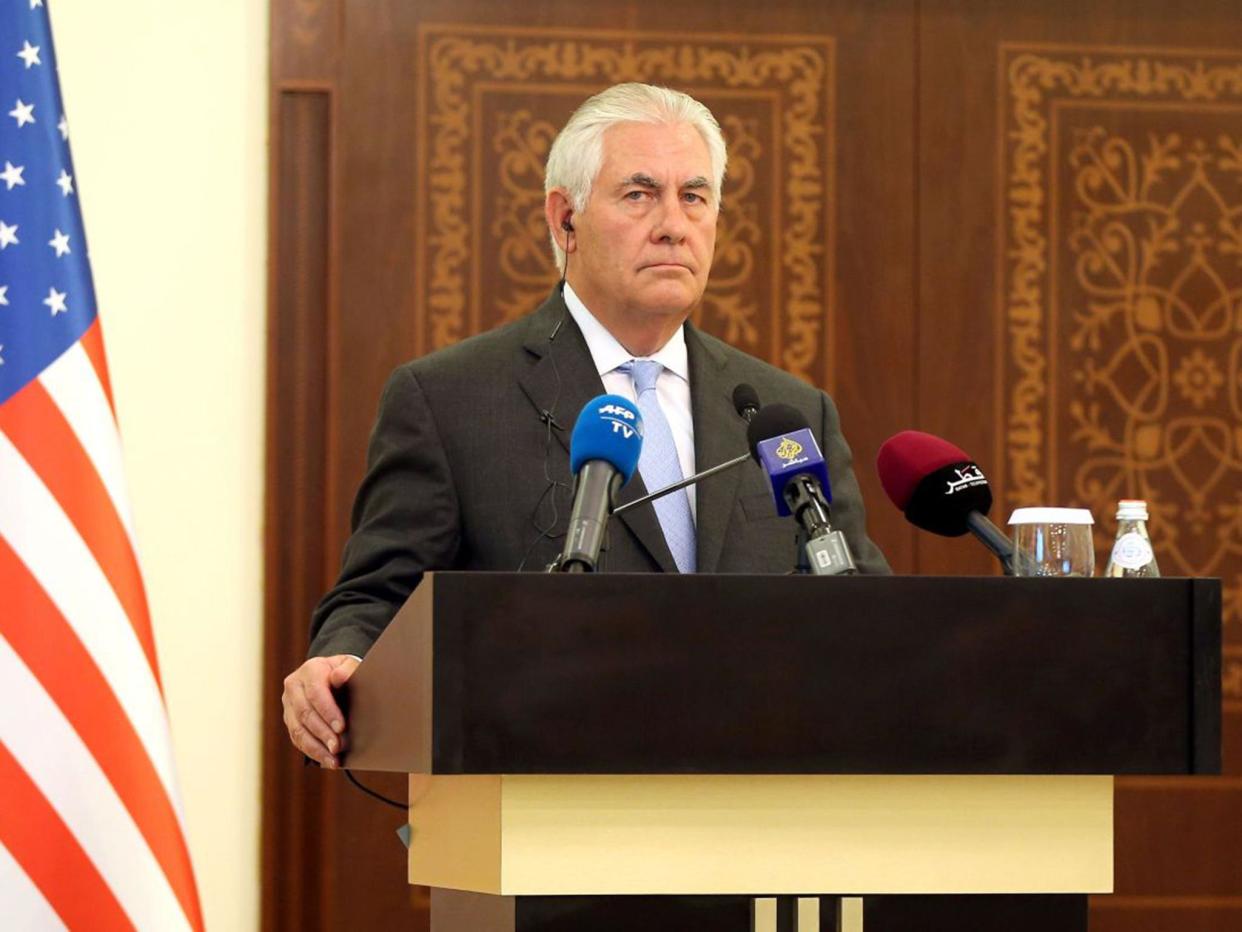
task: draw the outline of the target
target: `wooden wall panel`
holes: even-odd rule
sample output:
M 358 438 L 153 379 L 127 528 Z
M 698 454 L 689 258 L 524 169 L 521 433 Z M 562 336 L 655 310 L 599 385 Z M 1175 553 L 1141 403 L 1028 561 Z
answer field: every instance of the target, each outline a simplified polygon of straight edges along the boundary
M 271 48 L 272 80 L 278 86 L 287 86 L 290 82 L 310 80 L 330 81 L 336 77 L 344 13 L 344 8 L 340 0 L 276 0 L 271 5 L 272 18 L 270 40 Z
M 328 335 L 330 214 L 329 203 L 331 96 L 322 89 L 285 91 L 276 95 L 272 122 L 278 131 L 272 151 L 272 243 L 270 267 L 268 411 L 267 444 L 265 631 L 263 825 L 264 927 L 274 928 L 284 921 L 299 925 L 315 914 L 320 887 L 319 858 L 324 828 L 317 817 L 322 783 L 292 754 L 281 722 L 280 682 L 304 657 L 308 614 L 323 591 L 326 549 L 320 496 L 327 480 L 326 364 Z M 302 643 L 290 633 L 300 630 Z
M 755 7 L 698 0 L 673 6 L 646 0 L 616 6 L 547 2 L 520 8 L 506 1 L 273 0 L 272 38 L 274 112 L 283 113 L 290 95 L 323 92 L 315 128 L 273 116 L 273 152 L 288 153 L 273 161 L 272 435 L 269 504 L 268 691 L 272 698 L 305 649 L 308 608 L 335 572 L 381 386 L 394 365 L 533 309 L 554 280 L 541 213 L 542 166 L 553 131 L 585 96 L 620 79 L 654 80 L 683 87 L 706 101 L 721 119 L 733 151 L 714 274 L 699 321 L 706 329 L 835 391 L 872 512 L 872 531 L 898 568 L 912 569 L 913 534 L 882 498 L 871 464 L 880 441 L 913 420 L 913 365 L 909 321 L 913 292 L 913 1 L 803 3 L 786 0 Z M 361 795 L 336 774 L 306 769 L 287 745 L 272 705 L 265 734 L 265 929 L 418 928 L 425 920 L 425 896 L 404 883 L 403 853 L 392 832 L 401 816 Z M 317 463 L 314 479 L 291 479 L 284 457 Z M 302 269 L 280 257 L 314 243 L 317 264 Z M 401 781 L 371 777 L 369 782 L 403 799 Z M 841 76 L 867 91 L 839 100 Z M 313 306 L 289 301 L 308 288 L 317 294 Z M 313 183 L 305 179 L 311 151 L 317 153 Z M 295 359 L 315 360 L 317 369 L 292 368 Z M 298 203 L 315 217 L 293 216 Z
M 711 279 L 695 322 L 755 355 L 768 358 L 810 382 L 830 384 L 829 346 L 834 315 L 831 294 L 835 195 L 835 62 L 832 36 L 772 36 L 719 33 L 694 35 L 634 31 L 426 25 L 419 28 L 418 62 L 421 68 L 416 253 L 421 305 L 427 310 L 417 348 L 430 351 L 526 314 L 544 298 L 557 279 L 543 216 L 543 165 L 554 134 L 583 99 L 609 85 L 630 80 L 687 88 L 720 116 L 730 147 L 730 165 Z
M 1233 3 L 1205 2 L 1183 12 L 1161 2 L 1085 2 L 1033 5 L 1011 0 L 928 0 L 922 7 L 920 31 L 920 244 L 921 422 L 978 452 L 1000 493 L 995 517 L 1002 520 L 1017 505 L 1062 504 L 1090 507 L 1097 519 L 1097 566 L 1108 558 L 1116 499 L 1136 496 L 1150 501 L 1155 548 L 1166 574 L 1222 576 L 1225 587 L 1225 779 L 1119 781 L 1117 801 L 1117 895 L 1092 901 L 1092 926 L 1103 929 L 1242 928 L 1242 848 L 1237 841 L 1242 799 L 1238 751 L 1242 736 L 1242 537 L 1234 522 L 1242 486 L 1239 380 L 1242 210 L 1242 113 L 1242 26 Z M 919 543 L 919 567 L 954 572 L 959 556 L 928 538 Z
M 584 96 L 619 79 L 661 80 L 697 94 L 721 117 L 733 152 L 715 269 L 699 322 L 707 329 L 834 392 L 853 448 L 874 534 L 898 572 L 994 573 L 994 562 L 975 542 L 915 534 L 883 498 L 871 464 L 884 438 L 911 425 L 947 436 L 975 454 L 998 488 L 997 519 L 1028 496 L 1092 505 L 1106 548 L 1112 500 L 1124 492 L 1153 500 L 1158 550 L 1170 571 L 1220 572 L 1227 582 L 1225 769 L 1242 775 L 1242 552 L 1239 542 L 1237 327 L 1226 337 L 1220 320 L 1240 315 L 1236 231 L 1242 189 L 1233 166 L 1242 42 L 1234 0 L 1205 0 L 1186 15 L 1157 0 L 862 0 L 584 4 L 554 0 L 519 7 L 504 0 L 273 0 L 270 361 L 263 912 L 265 929 L 421 928 L 427 899 L 404 884 L 403 853 L 392 832 L 401 816 L 361 795 L 336 774 L 303 769 L 279 725 L 279 682 L 304 654 L 309 608 L 334 575 L 380 389 L 392 366 L 525 312 L 554 280 L 540 211 L 542 164 L 554 130 Z M 1239 815 L 1237 778 L 1212 782 L 1127 781 L 1118 792 L 1118 895 L 1093 903 L 1095 929 L 1242 929 L 1242 875 L 1229 834 Z M 1146 189 L 1158 216 L 1176 219 L 1180 253 L 1164 251 L 1115 298 L 1095 267 L 1108 268 L 1112 242 L 1151 236 L 1144 199 L 1100 200 L 1131 156 L 1138 172 L 1164 173 Z M 370 780 L 401 799 L 402 780 Z M 1143 369 L 1157 341 L 1165 368 Z
M 1090 932 L 1236 932 L 1240 927 L 1236 903 L 1233 898 L 1201 897 L 1184 897 L 1176 899 L 1161 897 L 1093 897 L 1089 923 Z

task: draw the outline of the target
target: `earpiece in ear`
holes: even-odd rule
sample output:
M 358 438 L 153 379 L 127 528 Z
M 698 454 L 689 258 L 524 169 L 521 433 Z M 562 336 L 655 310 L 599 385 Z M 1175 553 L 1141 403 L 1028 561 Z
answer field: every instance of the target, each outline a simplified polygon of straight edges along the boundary
M 562 222 L 561 226 L 564 231 L 568 233 L 574 232 L 574 228 L 569 218 L 567 216 Z

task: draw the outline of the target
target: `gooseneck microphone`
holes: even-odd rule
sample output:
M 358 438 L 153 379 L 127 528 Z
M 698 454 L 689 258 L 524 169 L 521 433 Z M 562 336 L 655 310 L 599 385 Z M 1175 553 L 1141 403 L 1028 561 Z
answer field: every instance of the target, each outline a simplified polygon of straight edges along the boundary
M 573 573 L 592 572 L 596 569 L 615 497 L 632 476 L 637 466 L 641 450 L 643 429 L 641 415 L 634 404 L 622 396 L 605 394 L 592 399 L 583 408 L 572 432 L 570 446 L 570 466 L 575 478 L 574 498 L 562 553 L 548 570 Z
M 619 515 L 654 500 L 737 466 L 750 460 L 752 454 L 746 453 L 664 487 L 632 501 L 620 505 L 613 511 L 613 515 Z M 738 414 L 749 423 L 760 408 L 758 392 L 750 384 L 742 383 L 735 387 L 733 394 L 733 402 Z
M 954 537 L 972 533 L 998 558 L 1006 575 L 1015 575 L 1015 551 L 1009 538 L 986 517 L 994 500 L 989 483 L 979 466 L 960 448 L 935 435 L 909 430 L 894 435 L 882 445 L 877 456 L 877 469 L 882 486 L 890 499 L 915 526 L 942 536 Z
M 749 424 L 754 418 L 761 406 L 760 400 L 756 388 L 746 383 L 739 383 L 732 392 L 732 399 L 735 410 Z
M 805 417 L 794 407 L 775 403 L 760 410 L 748 426 L 748 439 L 753 457 L 763 468 L 771 483 L 778 513 L 783 516 L 793 515 L 800 526 L 797 567 L 799 572 L 821 575 L 853 574 L 857 571 L 844 534 L 832 529 L 830 521 L 831 492 L 826 464 Z

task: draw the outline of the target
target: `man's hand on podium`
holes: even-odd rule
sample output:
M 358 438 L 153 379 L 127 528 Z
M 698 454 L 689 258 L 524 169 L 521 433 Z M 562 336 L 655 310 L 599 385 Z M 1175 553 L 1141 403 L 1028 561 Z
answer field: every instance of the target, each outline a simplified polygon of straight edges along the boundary
M 339 767 L 339 754 L 345 749 L 345 717 L 332 694 L 332 690 L 339 688 L 347 681 L 359 664 L 359 658 L 349 655 L 310 658 L 285 679 L 282 697 L 283 717 L 293 745 L 300 751 L 327 769 Z

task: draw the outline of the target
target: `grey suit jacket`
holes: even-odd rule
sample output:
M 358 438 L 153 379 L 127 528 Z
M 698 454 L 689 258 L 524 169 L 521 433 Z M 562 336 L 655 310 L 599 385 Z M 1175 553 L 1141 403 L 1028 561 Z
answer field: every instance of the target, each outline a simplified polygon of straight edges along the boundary
M 557 289 L 533 315 L 398 367 L 385 387 L 368 452 L 368 468 L 356 499 L 339 579 L 313 614 L 311 655 L 364 654 L 418 584 L 424 571 L 542 569 L 559 553 L 573 497 L 568 461 L 569 433 L 584 403 L 605 391 L 584 340 Z M 834 526 L 845 532 L 861 572 L 889 572 L 885 559 L 866 533 L 864 510 L 834 404 L 825 393 L 686 324 L 696 464 L 700 470 L 746 452 L 746 425 L 732 406 L 732 389 L 743 381 L 755 386 L 763 403 L 782 401 L 803 411 L 825 454 L 832 486 Z M 778 518 L 765 475 L 749 462 L 697 485 L 697 560 L 700 573 L 785 573 L 794 566 L 796 526 L 791 518 Z M 601 568 L 609 572 L 677 571 L 652 507 L 646 504 L 612 520 Z M 619 497 L 626 502 L 647 493 L 638 472 Z M 559 426 L 550 430 L 540 415 L 550 410 Z

